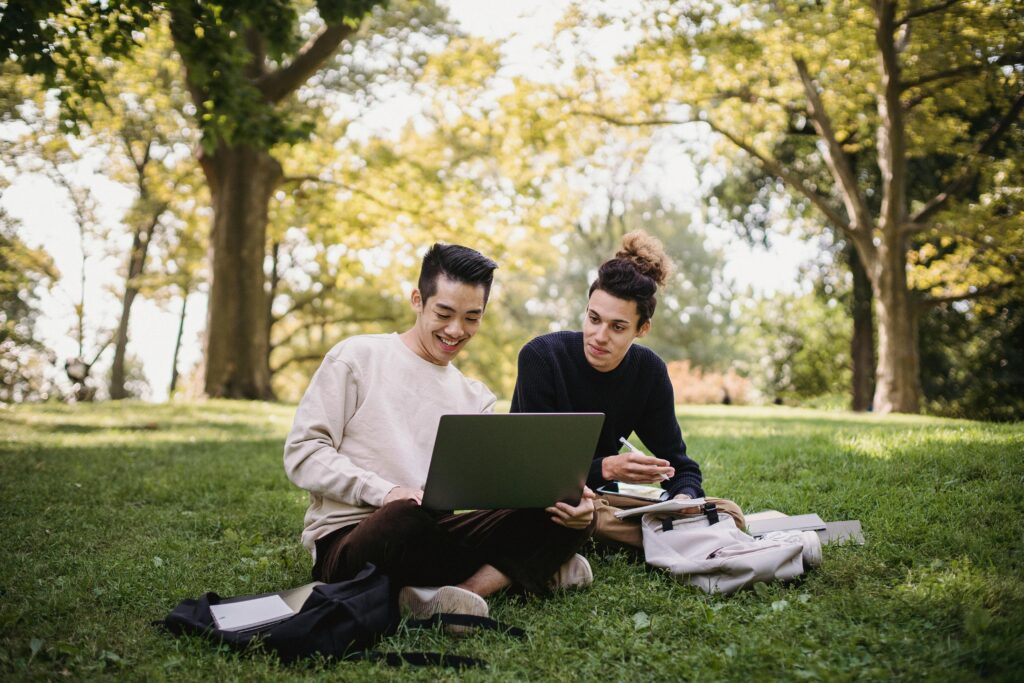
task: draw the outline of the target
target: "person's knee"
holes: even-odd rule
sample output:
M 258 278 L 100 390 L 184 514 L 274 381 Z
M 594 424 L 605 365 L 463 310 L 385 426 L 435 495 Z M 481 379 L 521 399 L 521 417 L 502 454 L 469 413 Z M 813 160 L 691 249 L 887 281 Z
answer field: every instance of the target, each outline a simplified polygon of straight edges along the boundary
M 375 514 L 388 517 L 399 517 L 416 513 L 414 512 L 423 509 L 418 505 L 415 500 L 407 498 L 393 501 L 380 508 Z
M 436 522 L 431 513 L 412 500 L 405 499 L 389 503 L 375 512 L 374 530 L 379 531 L 392 542 L 402 539 L 414 541 L 426 534 L 436 533 Z
M 378 510 L 375 514 L 389 521 L 398 521 L 408 519 L 419 520 L 426 519 L 430 519 L 430 514 L 415 501 L 411 499 L 401 499 L 387 504 Z

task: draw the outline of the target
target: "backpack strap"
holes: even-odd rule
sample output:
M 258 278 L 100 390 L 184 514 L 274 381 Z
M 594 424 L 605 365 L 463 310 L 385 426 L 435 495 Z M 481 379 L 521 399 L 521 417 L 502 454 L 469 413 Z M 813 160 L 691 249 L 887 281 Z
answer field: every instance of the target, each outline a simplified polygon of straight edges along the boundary
M 488 666 L 485 661 L 471 657 L 430 652 L 413 652 L 405 653 L 383 652 L 374 650 L 355 652 L 344 659 L 357 661 L 361 660 L 380 663 L 393 667 L 400 667 L 407 664 L 413 666 L 441 666 L 451 668 L 482 668 Z
M 363 660 L 381 663 L 395 668 L 403 665 L 422 666 L 441 666 L 451 668 L 480 668 L 488 666 L 486 661 L 470 657 L 432 652 L 411 652 L 405 653 L 383 652 L 376 650 L 369 650 L 352 653 L 345 658 L 351 660 Z M 501 623 L 490 618 L 473 615 L 446 613 L 439 613 L 423 620 L 410 620 L 405 623 L 410 628 L 431 628 L 438 625 L 448 625 L 472 627 L 496 631 L 515 638 L 524 638 L 526 634 L 524 630 L 517 627 Z
M 474 627 L 496 631 L 508 636 L 521 639 L 527 635 L 524 630 L 515 626 L 502 623 L 486 617 L 465 614 L 443 613 L 437 613 L 428 618 L 420 620 L 411 620 L 405 623 L 411 628 L 431 628 L 437 625 L 448 625 Z
M 719 523 L 719 518 L 717 508 L 714 502 L 706 502 L 703 507 L 703 512 L 707 518 L 710 526 Z

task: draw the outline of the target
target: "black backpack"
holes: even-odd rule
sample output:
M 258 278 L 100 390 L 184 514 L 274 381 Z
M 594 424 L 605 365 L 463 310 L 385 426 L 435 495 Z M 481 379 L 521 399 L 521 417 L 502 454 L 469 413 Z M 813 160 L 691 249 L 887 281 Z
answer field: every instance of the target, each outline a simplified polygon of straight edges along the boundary
M 159 624 L 174 635 L 202 635 L 243 651 L 258 640 L 266 649 L 274 652 L 286 663 L 317 654 L 340 659 L 368 659 L 396 666 L 402 663 L 458 667 L 481 666 L 484 662 L 473 658 L 433 653 L 381 653 L 370 649 L 381 639 L 396 632 L 401 621 L 396 592 L 392 591 L 389 579 L 370 563 L 351 580 L 315 586 L 299 611 L 293 617 L 249 631 L 225 631 L 217 628 L 210 611 L 210 605 L 234 602 L 262 596 L 241 596 L 223 599 L 211 591 L 198 598 L 184 600 Z M 518 639 L 526 635 L 519 628 L 504 626 L 488 618 L 464 615 L 439 614 L 430 619 L 405 622 L 409 627 L 426 627 L 441 624 L 472 626 L 501 631 Z

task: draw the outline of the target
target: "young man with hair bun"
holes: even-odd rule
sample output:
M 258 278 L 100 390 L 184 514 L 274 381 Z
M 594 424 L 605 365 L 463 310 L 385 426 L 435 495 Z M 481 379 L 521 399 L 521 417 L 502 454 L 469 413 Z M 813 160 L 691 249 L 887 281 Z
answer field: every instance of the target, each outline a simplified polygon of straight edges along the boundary
M 604 262 L 591 286 L 582 331 L 563 331 L 542 335 L 527 343 L 519 353 L 517 378 L 511 412 L 603 412 L 606 417 L 586 484 L 593 489 L 617 490 L 617 483 L 646 484 L 659 483 L 671 498 L 682 499 L 704 497 L 700 467 L 688 454 L 676 416 L 673 390 L 664 361 L 650 349 L 632 343 L 650 332 L 658 287 L 666 284 L 672 267 L 660 241 L 640 230 L 626 234 L 615 257 Z M 603 495 L 598 498 L 596 539 L 642 547 L 641 530 L 636 522 L 622 522 L 613 515 L 626 500 L 618 496 Z M 618 453 L 634 431 L 655 457 L 635 452 Z M 736 517 L 738 525 L 743 526 L 742 513 L 734 503 L 716 500 L 721 510 Z

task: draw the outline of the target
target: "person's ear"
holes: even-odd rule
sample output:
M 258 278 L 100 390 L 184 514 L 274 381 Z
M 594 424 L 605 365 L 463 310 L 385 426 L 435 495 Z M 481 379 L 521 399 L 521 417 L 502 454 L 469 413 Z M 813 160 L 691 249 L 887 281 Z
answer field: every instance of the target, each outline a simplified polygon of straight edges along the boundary
M 651 321 L 647 320 L 638 330 L 636 337 L 638 338 L 643 337 L 647 335 L 651 328 Z
M 422 313 L 423 307 L 423 303 L 420 292 L 417 287 L 412 290 L 410 299 L 411 305 L 413 309 L 417 314 Z

